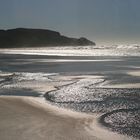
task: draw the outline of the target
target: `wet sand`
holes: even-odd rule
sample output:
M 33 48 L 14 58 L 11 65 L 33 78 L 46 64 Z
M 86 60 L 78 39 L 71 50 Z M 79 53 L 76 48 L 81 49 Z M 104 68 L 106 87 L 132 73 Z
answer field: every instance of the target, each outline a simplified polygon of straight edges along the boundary
M 0 77 L 0 139 L 5 140 L 28 140 L 26 139 L 35 140 L 113 140 L 134 140 L 139 137 L 140 128 L 139 127 L 139 96 L 140 80 L 139 73 L 140 57 L 75 57 L 43 56 L 0 54 Z M 83 61 L 79 63 L 79 60 L 94 60 L 89 62 Z M 131 125 L 135 127 L 136 131 L 131 131 Z M 126 126 L 124 125 L 128 125 L 128 131 L 123 131 Z M 61 61 L 54 61 L 57 59 L 61 59 Z M 70 62 L 65 61 L 66 57 Z M 85 113 L 78 113 L 74 111 L 83 112 Z M 71 61 L 72 58 L 75 61 Z M 44 101 L 46 97 L 47 101 Z M 125 136 L 127 134 L 130 136 Z
M 121 135 L 110 132 L 97 124 L 96 119 L 97 118 L 92 115 L 88 115 L 70 111 L 71 110 L 66 110 L 55 107 L 43 102 L 38 100 L 34 98 L 26 97 L 0 97 L 0 139 L 3 140 L 28 140 L 26 139 L 35 140 L 113 140 L 111 139 L 118 140 L 128 140 L 128 137 L 122 136 Z
M 33 140 L 94 140 L 131 140 L 135 138 L 115 133 L 120 131 L 111 132 L 106 124 L 109 124 L 108 119 L 114 121 L 114 116 L 109 117 L 111 115 L 120 116 L 115 113 L 119 113 L 119 111 L 108 114 L 112 109 L 112 108 L 117 110 L 122 105 L 118 106 L 119 102 L 114 104 L 114 100 L 108 100 L 107 103 L 112 103 L 105 106 L 101 106 L 106 103 L 101 102 L 98 109 L 96 104 L 95 106 L 94 100 L 97 100 L 104 96 L 104 90 L 108 90 L 108 93 L 112 94 L 113 90 L 109 91 L 108 89 L 99 88 L 99 92 L 96 88 L 95 96 L 91 95 L 91 94 L 88 90 L 92 88 L 92 90 L 104 82 L 103 77 L 99 76 L 84 75 L 72 76 L 54 75 L 46 76 L 46 74 L 34 73 L 1 73 L 0 76 L 3 79 L 0 85 L 1 90 L 0 93 L 0 131 L 0 138 L 3 140 L 17 140 L 19 139 L 24 140 L 28 139 Z M 53 100 L 48 99 L 46 95 L 55 94 Z M 91 98 L 89 103 L 87 97 Z M 127 102 L 130 106 L 131 100 Z M 117 92 L 121 95 L 122 91 Z M 137 105 L 137 100 L 134 102 L 136 103 L 135 108 Z M 85 112 L 89 114 L 87 114 L 79 112 Z M 72 104 L 68 102 L 72 101 Z M 80 99 L 81 101 L 82 104 L 80 104 Z M 101 92 L 103 94 L 101 97 Z M 91 100 L 93 98 L 93 103 Z M 46 101 L 44 97 L 46 97 Z M 62 108 L 56 107 L 58 106 Z

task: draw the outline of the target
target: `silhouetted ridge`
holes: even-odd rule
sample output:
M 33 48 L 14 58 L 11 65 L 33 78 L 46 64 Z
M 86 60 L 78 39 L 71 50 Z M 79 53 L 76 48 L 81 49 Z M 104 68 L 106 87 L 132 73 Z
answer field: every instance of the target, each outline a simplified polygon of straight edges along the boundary
M 91 45 L 95 45 L 95 43 L 83 37 L 78 39 L 74 38 L 70 38 L 65 36 L 62 36 L 59 32 L 43 29 L 33 29 L 19 28 L 15 28 L 17 29 L 1 30 L 0 31 L 0 48 L 11 47 L 32 47 L 49 46 L 82 46 Z

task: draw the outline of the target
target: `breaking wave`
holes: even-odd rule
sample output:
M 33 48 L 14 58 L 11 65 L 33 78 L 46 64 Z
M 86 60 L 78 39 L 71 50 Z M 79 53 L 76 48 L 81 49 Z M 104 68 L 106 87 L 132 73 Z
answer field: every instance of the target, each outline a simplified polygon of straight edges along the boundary
M 57 56 L 140 56 L 140 46 L 138 45 L 114 45 L 112 46 L 88 46 L 80 47 L 82 46 L 72 47 L 74 46 L 68 47 L 51 47 L 37 48 L 33 48 L 15 49 L 10 50 L 5 49 L 1 49 L 0 52 L 0 53 L 13 54 L 33 55 L 40 55 Z

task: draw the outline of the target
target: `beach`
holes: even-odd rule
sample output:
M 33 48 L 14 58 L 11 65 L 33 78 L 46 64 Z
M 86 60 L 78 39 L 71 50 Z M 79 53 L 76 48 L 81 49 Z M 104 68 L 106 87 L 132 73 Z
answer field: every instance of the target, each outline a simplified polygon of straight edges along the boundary
M 65 110 L 52 106 L 48 104 L 44 104 L 36 99 L 32 98 L 9 97 L 0 97 L 0 114 L 1 112 L 0 121 L 0 136 L 2 140 L 9 140 L 13 139 L 14 140 L 18 139 L 27 140 L 25 139 L 42 140 L 75 140 L 79 139 L 80 140 L 98 140 L 102 139 L 105 140 L 112 139 L 112 138 L 116 140 L 128 140 L 129 138 L 119 135 L 112 133 L 108 131 L 96 124 L 96 119 L 98 119 L 90 115 L 73 112 L 69 110 Z
M 5 140 L 19 140 L 17 139 L 26 140 L 28 139 L 33 140 L 113 140 L 136 140 L 140 138 L 139 132 L 140 132 L 139 110 L 140 106 L 139 100 L 140 94 L 139 95 L 140 87 L 140 69 L 139 56 L 63 56 L 27 54 L 22 54 L 19 52 L 6 53 L 5 50 L 1 50 L 0 55 L 0 113 L 0 139 Z

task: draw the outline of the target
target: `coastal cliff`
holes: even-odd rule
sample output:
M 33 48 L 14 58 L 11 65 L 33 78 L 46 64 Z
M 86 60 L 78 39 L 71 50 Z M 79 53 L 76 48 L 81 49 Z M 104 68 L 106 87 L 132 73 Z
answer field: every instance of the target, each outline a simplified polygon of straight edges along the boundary
M 17 29 L 1 30 L 0 31 L 0 48 L 6 48 L 23 47 L 34 47 L 57 46 L 81 46 L 96 45 L 95 43 L 83 37 L 79 38 L 80 39 L 74 38 L 72 38 L 61 35 L 59 32 L 43 29 L 39 29 L 15 28 Z

